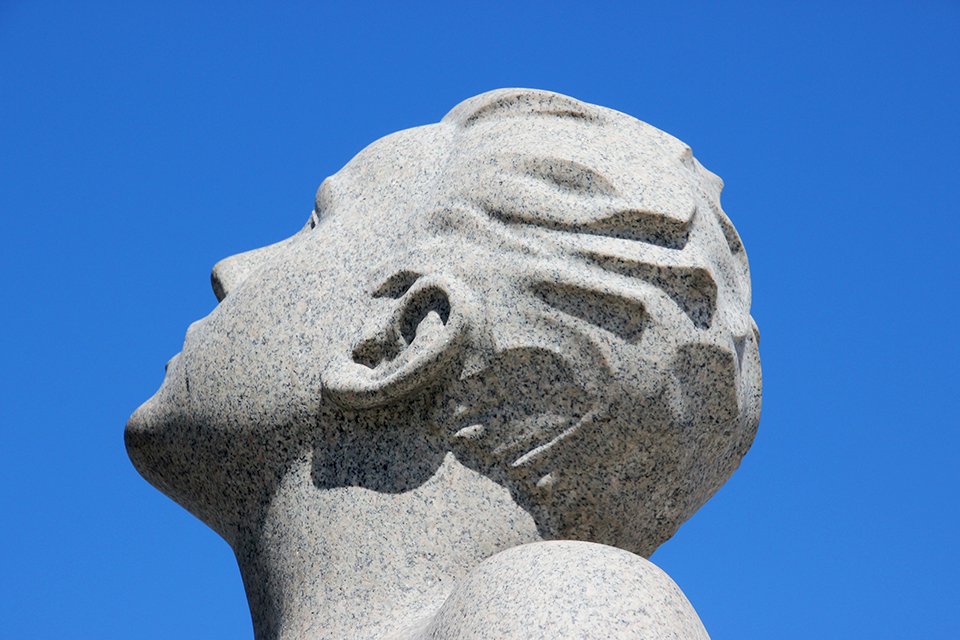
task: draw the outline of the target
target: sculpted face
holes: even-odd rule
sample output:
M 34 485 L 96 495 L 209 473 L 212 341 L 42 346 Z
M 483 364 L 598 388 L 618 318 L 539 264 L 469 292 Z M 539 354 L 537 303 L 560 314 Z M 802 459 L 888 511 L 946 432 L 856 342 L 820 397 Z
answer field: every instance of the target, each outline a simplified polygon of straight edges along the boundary
M 131 458 L 143 476 L 231 540 L 295 460 L 311 459 L 317 487 L 376 483 L 364 465 L 394 468 L 392 491 L 422 483 L 445 451 L 504 485 L 537 519 L 547 537 L 576 537 L 649 553 L 713 493 L 736 467 L 753 438 L 759 416 L 760 375 L 755 326 L 749 316 L 749 278 L 743 246 L 719 204 L 720 180 L 698 165 L 684 144 L 628 116 L 542 91 L 506 90 L 478 96 L 457 107 L 439 124 L 400 132 L 372 144 L 318 189 L 316 208 L 304 228 L 286 241 L 218 262 L 211 278 L 220 303 L 209 316 L 193 324 L 159 391 L 130 418 L 125 435 Z
M 398 271 L 397 261 L 422 238 L 414 228 L 420 191 L 440 165 L 450 138 L 435 128 L 400 133 L 372 145 L 319 188 L 315 211 L 300 231 L 282 242 L 224 259 L 212 271 L 212 285 L 220 302 L 213 312 L 189 327 L 181 352 L 170 362 L 162 388 L 131 417 L 125 435 L 133 462 L 147 478 L 224 534 L 232 526 L 212 503 L 224 502 L 223 492 L 238 494 L 230 502 L 240 503 L 257 483 L 267 483 L 287 457 L 312 444 L 329 395 L 323 393 L 323 377 L 337 357 L 351 356 L 358 342 L 359 330 L 395 309 L 374 293 Z

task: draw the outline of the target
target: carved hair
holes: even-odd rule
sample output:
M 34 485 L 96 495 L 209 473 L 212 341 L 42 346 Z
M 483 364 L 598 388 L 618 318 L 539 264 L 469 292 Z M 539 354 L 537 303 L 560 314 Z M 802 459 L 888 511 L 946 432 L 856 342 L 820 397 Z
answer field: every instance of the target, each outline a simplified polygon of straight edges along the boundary
M 438 236 L 457 235 L 463 251 L 481 256 L 459 275 L 483 295 L 487 347 L 482 363 L 465 367 L 449 426 L 462 456 L 506 483 L 522 503 L 528 504 L 547 536 L 587 539 L 650 554 L 731 476 L 753 439 L 759 419 L 761 385 L 756 326 L 750 315 L 750 283 L 747 259 L 740 238 L 718 202 L 723 183 L 694 159 L 688 145 L 625 114 L 547 92 L 518 89 L 488 92 L 459 104 L 442 121 L 456 139 L 443 174 L 433 226 Z M 509 264 L 485 250 L 511 251 Z

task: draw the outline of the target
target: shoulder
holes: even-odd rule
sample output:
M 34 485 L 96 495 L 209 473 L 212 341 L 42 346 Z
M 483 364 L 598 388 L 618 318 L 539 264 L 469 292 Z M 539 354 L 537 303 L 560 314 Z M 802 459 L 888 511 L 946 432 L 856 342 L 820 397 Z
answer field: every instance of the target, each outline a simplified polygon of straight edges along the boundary
M 676 584 L 660 569 L 644 558 L 617 548 L 592 543 L 572 541 L 555 541 L 522 545 L 497 554 L 479 565 L 454 589 L 422 637 L 434 640 L 477 640 L 499 638 L 535 638 L 678 639 L 704 640 L 708 637 L 694 610 Z

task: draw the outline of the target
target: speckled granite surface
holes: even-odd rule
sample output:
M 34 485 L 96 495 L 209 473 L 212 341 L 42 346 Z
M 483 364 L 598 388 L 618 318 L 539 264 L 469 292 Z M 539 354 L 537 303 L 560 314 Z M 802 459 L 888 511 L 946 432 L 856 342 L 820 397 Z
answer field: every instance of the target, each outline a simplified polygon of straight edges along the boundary
M 221 304 L 191 328 L 159 391 L 131 417 L 125 433 L 130 458 L 145 478 L 210 525 L 233 546 L 243 575 L 257 638 L 706 638 L 691 606 L 668 578 L 645 559 L 727 480 L 751 444 L 759 420 L 761 383 L 757 329 L 750 316 L 750 280 L 744 247 L 719 202 L 720 180 L 700 165 L 683 142 L 624 114 L 541 90 L 507 89 L 482 94 L 458 105 L 438 124 L 402 131 L 373 143 L 321 185 L 305 228 L 281 243 L 225 259 L 213 268 L 213 288 Z

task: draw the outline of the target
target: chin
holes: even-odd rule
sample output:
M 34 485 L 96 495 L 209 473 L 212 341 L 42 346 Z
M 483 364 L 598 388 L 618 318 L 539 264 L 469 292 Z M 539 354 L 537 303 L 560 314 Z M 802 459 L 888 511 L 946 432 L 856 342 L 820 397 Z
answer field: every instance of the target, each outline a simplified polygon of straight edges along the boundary
M 174 436 L 178 430 L 174 421 L 163 415 L 160 391 L 135 411 L 126 424 L 124 438 L 127 453 L 133 465 L 146 480 L 172 498 L 178 499 L 173 481 L 176 475 L 174 451 L 178 448 L 174 440 Z
M 165 378 L 159 390 L 136 410 L 127 421 L 124 433 L 125 447 L 132 464 L 147 481 L 178 502 L 187 507 L 189 488 L 182 486 L 190 473 L 196 473 L 197 462 L 194 458 L 195 444 L 189 434 L 195 430 L 188 426 L 189 400 L 183 377 L 183 367 L 178 365 L 178 358 L 174 358 L 168 366 Z

